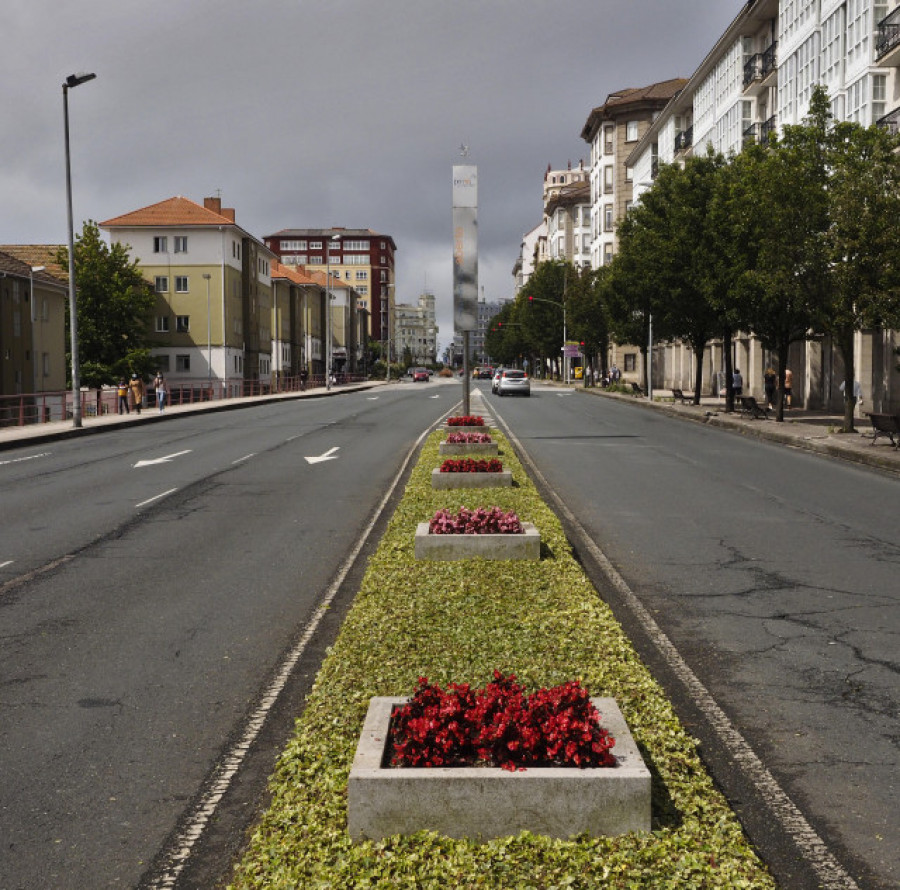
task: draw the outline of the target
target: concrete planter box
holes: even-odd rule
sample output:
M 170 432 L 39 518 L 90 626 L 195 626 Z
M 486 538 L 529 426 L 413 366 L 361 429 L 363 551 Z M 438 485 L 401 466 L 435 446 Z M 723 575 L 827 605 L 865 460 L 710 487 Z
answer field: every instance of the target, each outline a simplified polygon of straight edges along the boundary
M 505 470 L 498 472 L 479 472 L 443 473 L 437 468 L 432 471 L 432 489 L 437 490 L 444 490 L 466 488 L 476 489 L 496 487 L 509 487 L 513 484 L 511 471 Z
M 610 768 L 535 768 L 515 773 L 492 767 L 425 768 L 384 768 L 385 751 L 392 708 L 408 701 L 405 697 L 372 698 L 350 774 L 348 788 L 348 831 L 353 840 L 377 839 L 429 829 L 450 837 L 478 840 L 515 835 L 524 830 L 555 838 L 566 839 L 584 832 L 596 836 L 651 830 L 651 778 L 614 698 L 592 698 L 601 715 L 601 723 L 613 735 L 618 766 Z
M 497 442 L 485 443 L 457 443 L 441 442 L 439 445 L 439 453 L 444 456 L 475 455 L 479 456 L 488 455 L 496 456 L 499 452 L 499 447 Z
M 540 534 L 532 523 L 523 523 L 524 534 L 460 534 L 440 535 L 430 534 L 428 521 L 417 525 L 414 550 L 416 559 L 439 561 L 454 561 L 479 557 L 494 560 L 540 560 Z
M 444 423 L 443 430 L 449 433 L 456 432 L 490 433 L 491 431 L 489 425 L 486 421 L 485 424 L 481 426 L 452 426 Z

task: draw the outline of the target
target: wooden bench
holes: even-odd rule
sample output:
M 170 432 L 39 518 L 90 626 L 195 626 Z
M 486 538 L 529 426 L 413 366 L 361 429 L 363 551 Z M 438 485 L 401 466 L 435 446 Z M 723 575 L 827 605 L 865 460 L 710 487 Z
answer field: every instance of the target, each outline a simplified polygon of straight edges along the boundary
M 671 390 L 674 401 L 679 401 L 683 404 L 693 404 L 693 395 L 686 394 L 680 389 L 674 388 Z
M 896 448 L 900 447 L 900 443 L 896 442 L 894 438 L 895 433 L 900 440 L 900 415 L 895 415 L 884 413 L 868 413 L 872 425 L 874 433 L 871 444 L 874 445 L 879 436 L 887 436 L 890 440 L 893 447 Z
M 632 394 L 639 396 L 643 396 L 644 392 L 642 388 L 639 384 L 634 382 L 629 382 L 632 389 Z
M 761 418 L 768 419 L 768 409 L 761 406 L 753 396 L 739 396 L 742 415 L 750 415 L 752 419 Z

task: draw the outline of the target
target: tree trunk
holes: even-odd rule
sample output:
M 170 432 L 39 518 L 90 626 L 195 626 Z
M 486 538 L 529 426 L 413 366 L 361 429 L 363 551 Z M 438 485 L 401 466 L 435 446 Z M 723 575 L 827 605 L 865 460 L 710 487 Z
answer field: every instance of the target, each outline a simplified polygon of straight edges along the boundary
M 727 327 L 723 333 L 723 350 L 725 362 L 725 376 L 726 404 L 725 409 L 726 413 L 733 413 L 735 406 L 735 397 L 733 385 L 733 362 L 732 358 L 733 340 L 733 333 L 730 327 Z
M 784 403 L 785 395 L 784 391 L 785 383 L 785 372 L 787 367 L 788 353 L 790 344 L 788 340 L 778 344 L 777 350 L 778 358 L 778 390 L 776 404 L 776 422 L 783 422 L 784 418 Z
M 694 395 L 693 404 L 699 405 L 702 391 L 703 369 L 703 359 L 705 352 L 705 342 L 700 347 L 694 350 L 696 364 L 696 368 L 694 386 Z
M 855 432 L 854 421 L 855 408 L 857 401 L 855 393 L 855 360 L 854 337 L 852 332 L 848 333 L 843 332 L 836 338 L 838 349 L 844 362 L 844 381 L 843 385 L 844 395 L 844 413 L 842 433 L 850 433 Z

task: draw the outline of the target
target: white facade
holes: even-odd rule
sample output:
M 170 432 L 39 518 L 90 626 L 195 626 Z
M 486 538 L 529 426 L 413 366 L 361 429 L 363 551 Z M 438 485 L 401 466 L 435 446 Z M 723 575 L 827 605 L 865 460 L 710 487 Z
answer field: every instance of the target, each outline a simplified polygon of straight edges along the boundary
M 436 321 L 435 296 L 427 292 L 420 295 L 416 305 L 398 303 L 394 305 L 392 332 L 393 336 L 393 353 L 401 358 L 407 348 L 412 358 L 413 364 L 434 364 L 437 360 L 437 343 L 438 327 Z

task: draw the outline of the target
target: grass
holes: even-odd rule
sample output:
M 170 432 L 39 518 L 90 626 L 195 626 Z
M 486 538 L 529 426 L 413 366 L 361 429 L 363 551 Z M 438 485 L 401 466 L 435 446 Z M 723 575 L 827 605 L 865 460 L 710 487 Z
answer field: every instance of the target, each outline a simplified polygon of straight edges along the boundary
M 572 555 L 559 521 L 539 496 L 502 434 L 492 433 L 517 484 L 514 488 L 452 492 L 431 490 L 431 470 L 441 462 L 438 445 L 445 434 L 437 431 L 428 439 L 391 523 L 369 564 L 359 592 L 336 641 L 326 657 L 302 715 L 270 781 L 272 799 L 234 872 L 232 888 L 652 888 L 775 888 L 773 880 L 750 847 L 736 817 L 705 771 L 692 738 L 684 731 L 665 696 Z M 482 843 L 448 839 L 429 832 L 377 842 L 351 844 L 346 829 L 347 779 L 370 697 L 411 694 L 420 675 L 442 684 L 453 682 L 488 683 L 495 668 L 516 674 L 527 687 L 536 689 L 579 677 L 592 695 L 615 697 L 653 774 L 653 832 L 610 838 L 580 837 L 566 842 L 528 834 Z M 496 505 L 536 524 L 542 535 L 542 558 L 539 564 L 509 561 L 419 562 L 414 559 L 414 528 L 438 509 Z

